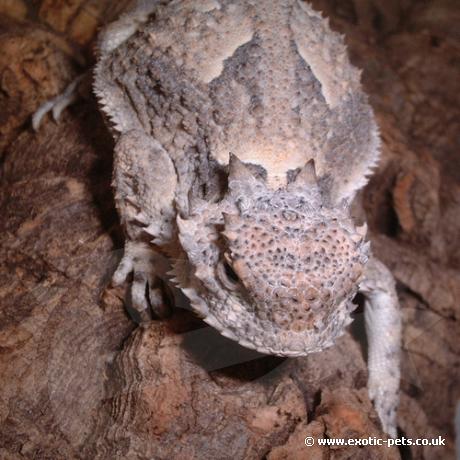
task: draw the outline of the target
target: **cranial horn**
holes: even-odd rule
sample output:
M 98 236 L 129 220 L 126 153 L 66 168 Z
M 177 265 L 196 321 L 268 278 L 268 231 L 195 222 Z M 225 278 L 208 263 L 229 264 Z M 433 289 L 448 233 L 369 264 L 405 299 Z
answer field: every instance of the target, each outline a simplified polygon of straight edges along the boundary
M 176 219 L 177 224 L 179 231 L 179 233 L 186 235 L 194 234 L 196 230 L 196 224 L 193 220 L 181 218 L 179 214 Z
M 237 156 L 230 152 L 229 165 L 229 183 L 233 180 L 254 180 L 255 178 L 251 172 Z
M 314 160 L 310 159 L 304 166 L 300 171 L 297 176 L 294 183 L 297 185 L 317 185 L 317 178 Z

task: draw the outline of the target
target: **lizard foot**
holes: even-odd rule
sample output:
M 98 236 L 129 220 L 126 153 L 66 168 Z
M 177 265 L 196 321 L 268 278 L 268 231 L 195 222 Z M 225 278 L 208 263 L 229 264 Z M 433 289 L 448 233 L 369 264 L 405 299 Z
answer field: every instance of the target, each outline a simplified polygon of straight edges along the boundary
M 42 120 L 47 113 L 51 112 L 54 120 L 58 121 L 63 111 L 77 100 L 79 93 L 78 89 L 87 75 L 86 73 L 74 79 L 67 87 L 64 92 L 49 100 L 43 103 L 32 116 L 32 127 L 36 132 L 39 128 Z
M 377 378 L 374 376 L 368 380 L 368 390 L 369 396 L 373 403 L 382 425 L 383 431 L 393 438 L 395 438 L 397 434 L 397 409 L 399 400 L 398 391 L 398 386 L 392 385 L 394 379 Z
M 151 320 L 153 315 L 162 318 L 169 316 L 171 313 L 171 297 L 168 292 L 166 286 L 158 276 L 155 270 L 155 263 L 156 253 L 147 243 L 129 242 L 125 245 L 125 253 L 118 267 L 113 276 L 113 285 L 119 285 L 125 282 L 129 274 L 133 273 L 132 284 L 130 290 L 130 302 L 135 318 L 139 322 L 146 322 Z

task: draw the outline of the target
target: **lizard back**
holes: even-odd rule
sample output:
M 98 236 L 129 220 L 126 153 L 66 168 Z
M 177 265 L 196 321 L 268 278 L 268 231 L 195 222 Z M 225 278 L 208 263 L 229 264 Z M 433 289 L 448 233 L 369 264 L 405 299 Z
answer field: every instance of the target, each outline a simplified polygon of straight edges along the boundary
M 265 168 L 267 184 L 273 188 L 285 186 L 293 172 L 314 158 L 317 173 L 332 206 L 344 199 L 350 199 L 367 181 L 366 176 L 378 160 L 378 133 L 371 109 L 360 86 L 360 72 L 349 63 L 342 37 L 330 29 L 328 23 L 306 3 L 296 0 L 259 0 L 255 1 L 202 0 L 193 2 L 175 1 L 159 5 L 152 20 L 110 54 L 110 60 L 101 60 L 97 71 L 96 91 L 103 101 L 103 106 L 119 132 L 140 126 L 160 141 L 173 159 L 196 152 L 215 160 L 222 166 L 228 164 L 229 154 L 233 153 L 243 161 Z

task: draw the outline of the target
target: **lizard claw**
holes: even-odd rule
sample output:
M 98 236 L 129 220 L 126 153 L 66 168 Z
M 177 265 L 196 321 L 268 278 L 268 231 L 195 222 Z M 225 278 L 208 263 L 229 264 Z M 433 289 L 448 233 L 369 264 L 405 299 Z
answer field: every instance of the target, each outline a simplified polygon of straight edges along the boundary
M 373 379 L 369 379 L 368 386 L 368 391 L 370 399 L 373 401 L 374 406 L 382 424 L 383 431 L 393 438 L 397 437 L 396 421 L 397 417 L 398 395 L 397 387 L 393 392 L 381 381 L 377 381 Z
M 125 253 L 119 265 L 112 278 L 112 283 L 116 286 L 123 284 L 131 273 L 133 273 L 132 284 L 130 290 L 130 300 L 134 315 L 139 322 L 144 322 L 152 320 L 152 312 L 159 317 L 165 317 L 169 315 L 171 310 L 160 281 L 157 277 L 155 271 L 155 252 L 151 249 L 147 243 L 142 243 L 128 242 L 125 247 Z
M 119 286 L 125 282 L 128 276 L 133 270 L 133 259 L 125 255 L 122 259 L 112 277 L 112 284 L 115 286 Z
M 62 93 L 51 99 L 43 103 L 32 116 L 32 126 L 34 131 L 38 131 L 42 120 L 47 113 L 51 112 L 54 120 L 58 121 L 63 111 L 77 100 L 78 96 L 78 88 L 83 79 L 87 76 L 83 74 L 73 80 Z

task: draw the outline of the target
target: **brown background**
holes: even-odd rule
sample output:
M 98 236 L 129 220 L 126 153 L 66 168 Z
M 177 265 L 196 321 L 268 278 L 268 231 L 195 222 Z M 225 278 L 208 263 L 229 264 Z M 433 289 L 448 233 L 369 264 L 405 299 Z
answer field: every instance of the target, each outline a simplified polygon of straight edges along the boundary
M 397 279 L 404 320 L 402 395 L 399 416 L 400 434 L 409 437 L 447 437 L 447 447 L 308 448 L 302 443 L 306 436 L 352 437 L 383 436 L 366 391 L 365 343 L 361 310 L 357 309 L 355 325 L 332 349 L 302 359 L 286 360 L 256 355 L 225 340 L 186 311 L 178 308 L 170 320 L 152 323 L 148 328 L 136 328 L 123 308 L 124 290 L 109 287 L 110 276 L 121 254 L 123 241 L 110 190 L 112 145 L 92 98 L 83 97 L 65 113 L 59 125 L 46 116 L 38 134 L 31 131 L 30 116 L 42 102 L 60 93 L 73 78 L 93 63 L 93 44 L 98 28 L 115 16 L 127 1 L 92 0 L 0 0 L 0 156 L 1 160 L 0 223 L 0 459 L 302 459 L 383 458 L 454 459 L 452 423 L 455 405 L 460 396 L 460 129 L 460 5 L 458 0 L 315 0 L 313 4 L 331 18 L 331 26 L 345 34 L 353 63 L 364 69 L 363 82 L 374 107 L 384 142 L 381 165 L 363 195 L 375 253 L 391 268 Z

